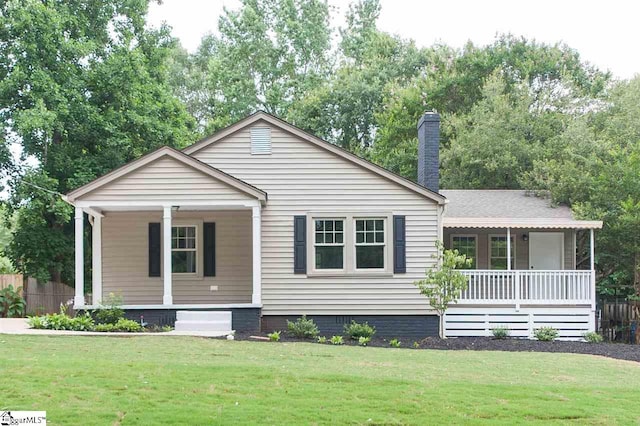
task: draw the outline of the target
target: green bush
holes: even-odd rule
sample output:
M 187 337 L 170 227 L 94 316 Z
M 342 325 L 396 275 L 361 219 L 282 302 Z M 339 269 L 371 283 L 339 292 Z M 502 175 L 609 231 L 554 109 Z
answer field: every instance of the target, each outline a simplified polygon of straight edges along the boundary
M 135 321 L 127 319 L 122 318 L 114 324 L 99 324 L 95 326 L 95 331 L 102 332 L 143 332 L 144 330 L 141 324 Z
M 319 329 L 313 320 L 305 318 L 307 316 L 303 316 L 295 321 L 296 322 L 287 321 L 288 331 L 296 337 L 301 338 L 306 338 L 313 339 L 317 337 L 319 333 Z
M 401 341 L 400 341 L 397 339 L 392 339 L 389 343 L 390 347 L 395 348 L 399 348 L 401 345 Z
M 358 340 L 358 344 L 361 346 L 367 346 L 367 345 L 371 340 L 371 338 L 370 337 L 361 336 Z
M 555 328 L 551 327 L 542 327 L 535 330 L 534 333 L 534 337 L 540 341 L 553 341 L 558 337 L 559 333 Z
M 30 328 L 37 329 L 45 329 L 46 327 L 46 323 L 43 316 L 34 316 L 28 318 L 28 324 Z
M 317 343 L 321 343 L 322 344 L 327 343 L 327 338 L 324 336 L 318 336 L 317 339 Z
M 584 340 L 589 343 L 599 343 L 603 342 L 603 337 L 599 334 L 595 332 L 587 332 L 583 334 L 583 336 Z
M 25 313 L 26 303 L 22 296 L 20 295 L 21 287 L 14 288 L 11 284 L 0 291 L 0 317 L 7 318 L 23 317 Z
M 497 326 L 492 329 L 492 334 L 495 339 L 505 339 L 509 337 L 510 335 L 510 331 L 508 327 L 504 326 Z
M 100 324 L 116 324 L 120 319 L 124 318 L 124 311 L 121 307 L 122 303 L 122 297 L 114 294 L 115 293 L 110 293 L 108 297 L 103 301 L 98 309 L 94 310 L 94 314 L 96 321 Z
M 358 323 L 352 320 L 350 324 L 346 324 L 344 327 L 344 332 L 350 339 L 354 340 L 358 340 L 362 337 L 370 338 L 374 335 L 376 331 L 375 327 L 370 326 L 367 322 L 363 323 Z
M 343 336 L 332 336 L 330 340 L 333 345 L 343 345 L 344 343 Z
M 30 327 L 40 329 L 60 330 L 83 331 L 94 331 L 95 325 L 93 318 L 87 313 L 71 318 L 65 312 L 54 314 L 50 314 L 43 316 L 29 318 L 28 323 Z
M 419 342 L 415 341 L 413 343 L 413 348 L 415 349 L 419 349 L 420 345 Z
M 280 331 L 275 331 L 271 333 L 270 333 L 267 335 L 270 341 L 276 341 L 274 342 L 280 341 Z

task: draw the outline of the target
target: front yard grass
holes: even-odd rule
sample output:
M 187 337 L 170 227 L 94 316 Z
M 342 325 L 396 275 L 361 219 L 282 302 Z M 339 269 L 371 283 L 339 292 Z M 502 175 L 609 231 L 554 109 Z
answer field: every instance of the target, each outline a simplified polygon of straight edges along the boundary
M 0 409 L 21 410 L 46 410 L 49 424 L 118 425 L 189 424 L 379 424 L 494 423 L 509 424 L 531 422 L 540 423 L 639 424 L 640 364 L 584 355 L 537 353 L 442 351 L 361 347 L 343 347 L 306 343 L 273 343 L 219 340 L 172 336 L 109 337 L 27 336 L 0 335 Z

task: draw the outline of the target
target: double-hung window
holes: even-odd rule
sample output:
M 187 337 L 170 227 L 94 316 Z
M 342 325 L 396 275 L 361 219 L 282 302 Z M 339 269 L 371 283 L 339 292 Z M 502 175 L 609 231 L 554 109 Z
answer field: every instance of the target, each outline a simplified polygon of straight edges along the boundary
M 380 218 L 366 218 L 358 219 L 355 219 L 355 269 L 385 269 L 385 220 Z
M 477 239 L 475 235 L 451 235 L 451 248 L 458 251 L 461 254 L 465 255 L 467 259 L 471 259 L 471 265 L 463 267 L 466 269 L 476 269 L 477 245 Z
M 171 247 L 172 273 L 190 273 L 195 274 L 197 271 L 197 237 L 196 226 L 191 225 L 187 226 L 172 226 Z
M 506 235 L 489 235 L 489 263 L 490 269 L 505 270 L 507 269 L 507 239 Z M 511 269 L 515 269 L 515 236 L 511 234 Z
M 393 263 L 392 236 L 390 226 L 392 215 L 388 213 L 375 213 L 367 214 L 355 212 L 323 212 L 321 213 L 308 213 L 307 218 L 310 225 L 307 229 L 307 257 L 311 266 L 307 275 L 314 276 L 382 275 L 392 274 Z
M 343 270 L 345 253 L 344 250 L 344 219 L 329 219 L 323 218 L 314 220 L 314 238 L 315 270 Z

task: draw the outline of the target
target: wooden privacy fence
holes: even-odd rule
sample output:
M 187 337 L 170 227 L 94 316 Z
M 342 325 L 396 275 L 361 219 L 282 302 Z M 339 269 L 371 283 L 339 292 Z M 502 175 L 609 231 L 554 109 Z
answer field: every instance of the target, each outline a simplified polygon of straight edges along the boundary
M 71 316 L 73 313 L 72 304 L 68 305 L 69 301 L 72 301 L 74 296 L 74 289 L 63 283 L 54 282 L 38 283 L 36 279 L 32 278 L 25 278 L 20 274 L 0 274 L 0 290 L 11 285 L 15 288 L 22 287 L 22 295 L 26 301 L 26 311 L 27 315 L 40 315 L 48 313 L 55 313 L 59 312 L 61 304 L 67 305 L 67 311 Z
M 611 300 L 609 301 L 604 301 L 601 306 L 601 332 L 605 338 L 611 341 L 632 342 L 640 345 L 640 302 L 634 302 L 618 300 Z
M 14 290 L 16 288 L 23 287 L 23 275 L 19 274 L 0 274 L 0 290 L 13 285 Z

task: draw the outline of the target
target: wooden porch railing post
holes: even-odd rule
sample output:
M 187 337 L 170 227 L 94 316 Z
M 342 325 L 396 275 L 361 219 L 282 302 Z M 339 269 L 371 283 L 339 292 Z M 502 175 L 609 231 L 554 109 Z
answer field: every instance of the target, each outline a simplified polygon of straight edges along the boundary
M 515 307 L 516 311 L 520 311 L 520 289 L 521 285 L 520 280 L 520 273 L 517 269 L 515 272 L 514 279 L 514 284 L 515 288 L 514 291 Z

